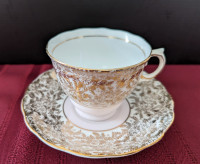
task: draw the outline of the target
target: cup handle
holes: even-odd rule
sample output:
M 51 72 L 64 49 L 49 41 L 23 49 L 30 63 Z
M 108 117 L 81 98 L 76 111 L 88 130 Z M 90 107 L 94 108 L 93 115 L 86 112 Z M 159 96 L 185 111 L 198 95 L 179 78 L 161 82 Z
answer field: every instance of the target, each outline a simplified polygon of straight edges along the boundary
M 159 64 L 156 70 L 153 72 L 149 74 L 147 73 L 144 74 L 144 71 L 143 74 L 142 73 L 141 78 L 146 79 L 151 79 L 155 77 L 161 72 L 165 65 L 166 61 L 166 59 L 164 53 L 164 48 L 158 48 L 160 49 L 156 49 L 152 50 L 151 55 L 151 57 L 157 57 L 159 60 Z

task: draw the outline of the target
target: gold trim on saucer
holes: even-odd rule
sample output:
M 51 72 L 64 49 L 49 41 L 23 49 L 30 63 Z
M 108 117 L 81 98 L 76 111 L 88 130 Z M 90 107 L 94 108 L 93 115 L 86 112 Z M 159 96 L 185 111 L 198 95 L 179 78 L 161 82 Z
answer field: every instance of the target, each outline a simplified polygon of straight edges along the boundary
M 171 126 L 173 124 L 174 120 L 174 115 L 173 113 L 173 117 L 172 121 L 169 126 L 163 134 L 162 132 L 162 135 L 156 140 L 152 143 L 148 145 L 132 151 L 125 153 L 119 154 L 103 155 L 93 155 L 85 154 L 67 149 L 63 147 L 52 144 L 54 143 L 49 142 L 44 139 L 31 127 L 26 119 L 26 117 L 23 106 L 23 99 L 22 99 L 21 103 L 21 107 L 22 111 L 21 109 L 24 119 L 25 123 L 29 130 L 35 134 L 39 139 L 48 145 L 50 145 L 50 146 L 59 150 L 61 150 L 65 152 L 69 153 L 69 152 L 75 155 L 77 155 L 89 157 L 109 157 L 124 156 L 134 154 L 143 150 L 146 148 L 147 148 L 155 144 L 161 140 L 164 136 L 164 135 Z

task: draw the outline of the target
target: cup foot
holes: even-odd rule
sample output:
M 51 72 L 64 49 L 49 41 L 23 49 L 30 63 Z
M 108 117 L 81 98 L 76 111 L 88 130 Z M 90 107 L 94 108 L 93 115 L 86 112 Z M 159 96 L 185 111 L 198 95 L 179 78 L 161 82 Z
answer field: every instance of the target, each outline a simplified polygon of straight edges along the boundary
M 117 104 L 102 108 L 88 107 L 83 106 L 77 103 L 71 99 L 70 100 L 74 106 L 76 111 L 79 115 L 80 116 L 83 118 L 88 119 L 86 120 L 99 121 L 103 121 L 113 116 L 122 102 L 121 102 Z
M 64 103 L 64 113 L 68 120 L 70 121 L 77 126 L 84 129 L 89 130 L 99 131 L 112 129 L 118 126 L 119 126 L 126 121 L 126 120 L 129 115 L 130 111 L 130 107 L 127 101 L 125 99 L 116 110 L 111 112 L 106 115 L 105 116 L 104 120 L 100 121 L 95 121 L 86 119 L 82 117 L 84 113 L 81 111 L 76 109 L 75 107 L 70 100 L 70 98 L 67 98 Z

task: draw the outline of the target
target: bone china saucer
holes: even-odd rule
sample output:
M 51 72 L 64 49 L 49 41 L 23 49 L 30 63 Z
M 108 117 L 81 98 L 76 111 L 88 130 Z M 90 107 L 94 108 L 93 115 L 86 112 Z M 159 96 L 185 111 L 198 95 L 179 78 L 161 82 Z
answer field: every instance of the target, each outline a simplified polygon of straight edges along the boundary
M 151 146 L 161 140 L 165 133 L 174 121 L 174 103 L 171 97 L 163 85 L 158 81 L 154 79 L 150 80 L 140 80 L 137 86 L 128 98 L 126 99 L 130 106 L 130 113 L 126 121 L 119 126 L 113 129 L 104 131 L 92 131 L 79 128 L 67 119 L 64 114 L 63 107 L 64 102 L 68 96 L 63 91 L 56 79 L 54 70 L 52 69 L 43 73 L 30 84 L 21 102 L 21 109 L 24 117 L 25 123 L 29 130 L 33 133 L 43 142 L 51 147 L 77 156 L 89 158 L 104 158 L 119 157 L 134 154 L 146 148 Z

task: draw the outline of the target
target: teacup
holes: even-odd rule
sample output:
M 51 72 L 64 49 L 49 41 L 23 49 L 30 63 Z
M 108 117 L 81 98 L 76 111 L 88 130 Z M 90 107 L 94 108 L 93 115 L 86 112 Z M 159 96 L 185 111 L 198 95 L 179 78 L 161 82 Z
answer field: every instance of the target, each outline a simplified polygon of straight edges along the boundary
M 150 79 L 155 77 L 163 68 L 165 64 L 165 57 L 163 48 L 152 50 L 150 44 L 141 37 L 122 30 L 115 30 L 104 28 L 84 28 L 61 33 L 49 40 L 46 51 L 51 59 L 57 75 L 57 78 L 60 83 L 62 88 L 69 97 L 75 108 L 77 113 L 82 117 L 91 120 L 100 121 L 112 117 L 125 98 L 132 92 L 141 78 Z M 151 57 L 158 57 L 159 61 L 159 66 L 153 73 L 147 74 L 142 73 L 144 68 Z

